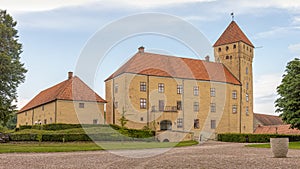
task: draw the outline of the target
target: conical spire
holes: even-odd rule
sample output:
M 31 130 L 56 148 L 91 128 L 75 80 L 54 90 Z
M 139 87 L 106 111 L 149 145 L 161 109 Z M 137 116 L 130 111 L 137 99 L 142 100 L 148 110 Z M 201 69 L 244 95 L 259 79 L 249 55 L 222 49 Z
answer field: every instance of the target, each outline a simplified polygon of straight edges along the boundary
M 247 37 L 236 23 L 235 21 L 232 21 L 213 46 L 214 47 L 226 44 L 228 44 L 241 41 L 253 47 L 255 46 L 251 43 L 251 42 Z

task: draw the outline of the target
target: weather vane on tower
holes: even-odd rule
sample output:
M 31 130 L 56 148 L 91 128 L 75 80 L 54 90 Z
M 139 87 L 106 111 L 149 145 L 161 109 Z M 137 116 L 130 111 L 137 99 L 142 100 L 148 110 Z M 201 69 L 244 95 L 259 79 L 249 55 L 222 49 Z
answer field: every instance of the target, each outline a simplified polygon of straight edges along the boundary
M 231 13 L 232 21 L 234 21 L 234 13 L 233 12 Z

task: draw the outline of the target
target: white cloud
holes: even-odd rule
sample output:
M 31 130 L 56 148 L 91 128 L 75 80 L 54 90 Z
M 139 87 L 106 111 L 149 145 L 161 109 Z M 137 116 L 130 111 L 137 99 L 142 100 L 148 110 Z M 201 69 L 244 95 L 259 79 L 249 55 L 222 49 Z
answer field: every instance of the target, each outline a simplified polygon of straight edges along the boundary
M 254 82 L 254 112 L 261 113 L 266 113 L 270 114 L 275 113 L 275 108 L 274 101 L 276 100 L 277 94 L 276 89 L 278 85 L 280 85 L 282 79 L 281 74 L 267 74 L 265 75 L 261 75 L 257 77 L 256 78 Z
M 296 44 L 292 44 L 288 46 L 288 48 L 290 51 L 291 52 L 299 55 L 300 53 L 300 43 Z
M 257 39 L 273 37 L 279 38 L 280 37 L 285 37 L 287 33 L 288 34 L 294 31 L 295 31 L 299 32 L 300 30 L 300 26 L 292 26 L 290 27 L 280 27 L 272 28 L 271 30 L 258 33 L 253 37 L 253 39 Z

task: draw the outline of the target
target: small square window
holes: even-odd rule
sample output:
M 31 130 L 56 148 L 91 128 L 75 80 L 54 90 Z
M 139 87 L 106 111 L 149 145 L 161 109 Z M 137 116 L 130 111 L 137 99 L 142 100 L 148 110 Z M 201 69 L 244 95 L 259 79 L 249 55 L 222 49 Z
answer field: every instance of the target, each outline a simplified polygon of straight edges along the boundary
M 183 90 L 183 86 L 181 85 L 177 85 L 177 94 L 182 94 Z
M 79 108 L 84 108 L 85 104 L 84 106 L 84 103 L 79 103 Z
M 143 121 L 144 120 L 143 117 L 140 117 L 140 121 Z
M 164 83 L 159 83 L 158 86 L 158 92 L 160 93 L 164 93 Z
M 221 47 L 219 47 L 218 50 L 218 52 L 221 52 Z
M 146 82 L 140 82 L 140 91 L 142 92 L 146 92 Z
M 93 124 L 98 124 L 98 119 L 93 119 Z
M 246 94 L 246 100 L 248 103 L 249 100 L 249 96 L 247 92 Z

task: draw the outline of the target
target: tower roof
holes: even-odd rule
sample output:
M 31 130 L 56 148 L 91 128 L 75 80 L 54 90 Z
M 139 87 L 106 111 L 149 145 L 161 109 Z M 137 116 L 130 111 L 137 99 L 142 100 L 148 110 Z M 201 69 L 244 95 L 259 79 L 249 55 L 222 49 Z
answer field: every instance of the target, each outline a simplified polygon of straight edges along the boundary
M 107 102 L 96 93 L 87 85 L 79 78 L 77 76 L 73 77 L 68 77 L 70 78 L 41 92 L 36 96 L 26 105 L 18 112 L 20 113 L 28 110 L 42 105 L 56 100 L 60 100 L 81 101 L 90 101 L 95 102 L 106 103 Z
M 214 47 L 226 44 L 228 44 L 241 41 L 253 47 L 255 46 L 251 43 L 251 42 L 243 32 L 240 28 L 235 21 L 232 21 L 222 34 L 218 40 L 217 40 L 213 46 Z

